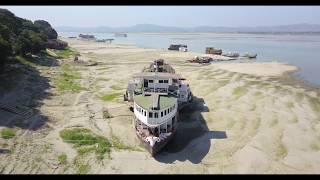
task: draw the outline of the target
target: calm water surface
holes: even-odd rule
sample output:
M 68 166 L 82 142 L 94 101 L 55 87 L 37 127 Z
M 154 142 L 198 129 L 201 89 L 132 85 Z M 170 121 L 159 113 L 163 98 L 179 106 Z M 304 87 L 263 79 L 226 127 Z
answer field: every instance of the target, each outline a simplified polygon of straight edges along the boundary
M 308 34 L 304 35 L 300 34 L 243 34 L 221 33 L 194 33 L 190 34 L 184 33 L 177 34 L 173 33 L 159 33 L 155 34 L 133 33 L 128 33 L 128 37 L 114 37 L 114 33 L 89 33 L 94 35 L 98 38 L 115 38 L 114 43 L 120 43 L 133 44 L 145 48 L 151 48 L 166 49 L 172 43 L 187 44 L 189 51 L 204 53 L 206 47 L 215 47 L 220 48 L 225 52 L 231 51 L 232 52 L 244 53 L 249 52 L 258 54 L 256 61 L 261 61 L 265 62 L 270 61 L 275 61 L 282 62 L 294 65 L 300 68 L 300 69 L 295 75 L 305 80 L 314 85 L 320 86 L 320 35 L 316 34 Z M 73 36 L 78 36 L 79 33 L 73 32 L 59 32 L 59 35 L 64 37 Z

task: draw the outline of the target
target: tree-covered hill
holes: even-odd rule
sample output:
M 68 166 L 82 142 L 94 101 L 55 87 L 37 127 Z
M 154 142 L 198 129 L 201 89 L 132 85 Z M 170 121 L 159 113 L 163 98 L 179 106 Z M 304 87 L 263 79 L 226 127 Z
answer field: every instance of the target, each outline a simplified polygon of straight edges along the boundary
M 0 66 L 4 65 L 8 61 L 9 57 L 13 56 L 20 55 L 24 56 L 28 54 L 36 54 L 43 50 L 47 48 L 60 49 L 67 47 L 67 43 L 61 41 L 57 39 L 58 34 L 51 26 L 49 23 L 43 20 L 36 20 L 35 22 L 15 16 L 13 13 L 6 9 L 0 9 Z

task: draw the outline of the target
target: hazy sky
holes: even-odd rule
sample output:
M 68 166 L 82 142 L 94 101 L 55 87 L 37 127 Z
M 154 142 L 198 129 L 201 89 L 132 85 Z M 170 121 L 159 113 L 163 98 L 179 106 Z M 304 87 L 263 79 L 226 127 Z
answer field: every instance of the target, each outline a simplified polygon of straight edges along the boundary
M 151 24 L 186 27 L 203 25 L 218 26 L 239 26 L 280 25 L 300 23 L 320 24 L 320 6 L 0 6 L 0 8 L 7 8 L 17 16 L 32 20 L 41 19 L 49 21 L 54 26 L 74 26 L 83 27 L 106 26 L 129 26 L 137 24 Z

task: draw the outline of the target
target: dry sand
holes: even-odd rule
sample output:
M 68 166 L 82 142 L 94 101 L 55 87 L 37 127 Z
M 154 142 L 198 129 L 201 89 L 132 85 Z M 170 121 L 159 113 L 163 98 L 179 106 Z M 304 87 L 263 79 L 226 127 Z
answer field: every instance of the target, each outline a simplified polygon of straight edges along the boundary
M 286 73 L 296 71 L 297 67 L 291 65 L 279 63 L 277 62 L 264 62 L 266 63 L 260 62 L 256 62 L 258 63 L 224 63 L 214 64 L 215 67 L 221 69 L 229 71 L 234 72 L 245 74 L 249 74 L 259 76 L 280 76 Z
M 153 60 L 159 58 L 163 58 L 174 66 L 177 72 L 185 76 L 195 96 L 195 104 L 181 113 L 181 121 L 177 135 L 164 151 L 154 159 L 142 148 L 133 151 L 125 150 L 112 150 L 110 159 L 106 158 L 99 162 L 95 157 L 94 153 L 81 157 L 81 163 L 90 165 L 89 173 L 320 173 L 320 96 L 316 90 L 308 89 L 299 84 L 287 84 L 280 80 L 283 74 L 296 70 L 296 67 L 279 63 L 216 63 L 206 66 L 188 63 L 184 60 L 200 54 L 189 52 L 172 52 L 161 50 L 139 48 L 132 45 L 114 45 L 69 39 L 64 39 L 74 48 L 81 53 L 80 59 L 99 62 L 98 66 L 74 66 L 81 75 L 80 83 L 89 89 L 76 93 L 59 93 L 52 82 L 52 78 L 58 70 L 58 66 L 39 68 L 40 76 L 47 76 L 50 87 L 46 89 L 50 95 L 41 99 L 40 106 L 34 106 L 41 114 L 25 123 L 37 124 L 37 128 L 14 125 L 18 131 L 16 137 L 9 140 L 0 139 L 0 149 L 9 149 L 10 153 L 0 153 L 0 173 L 77 173 L 77 168 L 73 161 L 79 157 L 75 149 L 69 144 L 63 142 L 58 132 L 67 127 L 85 127 L 100 135 L 110 138 L 113 134 L 120 137 L 121 141 L 133 147 L 138 147 L 138 141 L 132 127 L 132 114 L 121 95 L 115 100 L 107 102 L 100 100 L 98 96 L 116 92 L 123 93 L 132 74 L 139 72 Z M 0 129 L 10 124 L 10 119 L 15 117 L 0 111 L 1 123 Z M 14 88 L 0 97 L 2 102 L 7 101 L 17 93 Z M 67 154 L 67 165 L 59 164 L 57 158 L 62 153 Z M 106 120 L 102 116 L 102 111 L 106 107 L 114 117 Z M 22 94 L 36 92 L 31 89 L 26 89 L 14 100 L 18 101 Z M 72 59 L 62 61 L 69 63 Z M 31 95 L 23 98 L 28 99 Z

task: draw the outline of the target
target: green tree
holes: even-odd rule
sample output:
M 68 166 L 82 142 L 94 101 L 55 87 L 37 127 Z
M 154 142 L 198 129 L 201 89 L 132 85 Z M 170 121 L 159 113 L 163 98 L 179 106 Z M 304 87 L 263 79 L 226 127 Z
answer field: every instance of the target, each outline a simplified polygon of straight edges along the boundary
M 0 68 L 3 68 L 3 66 L 12 55 L 25 55 L 29 53 L 36 54 L 48 47 L 56 49 L 61 49 L 66 48 L 67 44 L 63 42 L 57 40 L 58 33 L 53 29 L 49 23 L 43 20 L 38 20 L 33 23 L 32 21 L 18 17 L 16 17 L 13 13 L 6 9 L 0 9 Z
M 28 53 L 29 52 L 31 52 L 32 46 L 31 41 L 29 35 L 29 30 L 23 30 L 21 34 L 19 34 L 17 40 L 16 39 L 13 49 L 14 47 L 14 50 L 15 54 L 24 55 Z
M 13 13 L 6 9 L 0 9 L 0 20 L 1 24 L 6 25 L 10 30 L 11 31 L 15 34 L 19 33 L 21 30 L 20 26 L 21 28 L 22 20 L 24 19 L 16 17 Z
M 31 31 L 30 30 L 29 35 L 31 39 L 32 46 L 31 51 L 31 53 L 38 53 L 42 50 L 46 49 L 46 42 L 47 40 L 45 35 Z
M 22 25 L 22 29 L 32 30 L 32 31 L 40 33 L 38 32 L 40 32 L 39 28 L 35 25 L 34 24 L 32 21 L 28 20 L 23 20 Z
M 24 55 L 28 53 L 38 53 L 46 48 L 46 36 L 42 35 L 31 30 L 24 29 L 19 35 L 14 47 L 15 47 L 15 51 L 17 54 Z
M 12 49 L 11 45 L 9 41 L 10 38 L 9 33 L 9 29 L 4 25 L 0 24 L 0 72 L 3 68 L 3 66 L 6 62 L 8 58 L 12 53 Z

